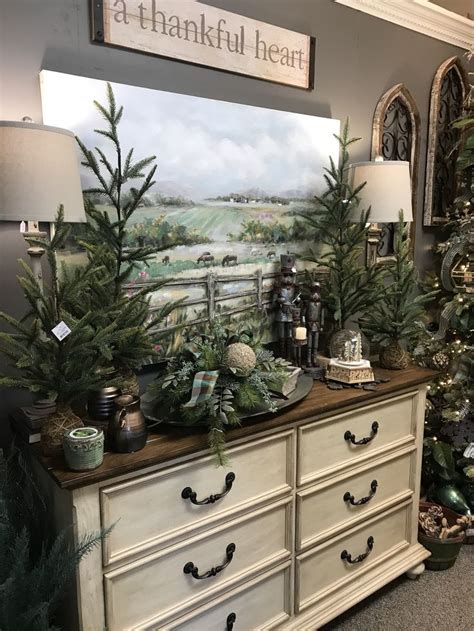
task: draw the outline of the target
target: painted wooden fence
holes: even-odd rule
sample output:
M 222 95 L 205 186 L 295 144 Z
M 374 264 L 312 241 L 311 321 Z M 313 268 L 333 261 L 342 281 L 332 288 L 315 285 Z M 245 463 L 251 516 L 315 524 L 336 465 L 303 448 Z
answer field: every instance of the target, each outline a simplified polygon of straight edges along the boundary
M 226 302 L 242 299 L 251 299 L 221 312 L 223 316 L 229 316 L 256 309 L 262 311 L 272 304 L 272 285 L 265 287 L 265 281 L 273 281 L 279 276 L 279 272 L 263 273 L 261 269 L 254 273 L 237 275 L 221 274 L 210 272 L 205 276 L 196 278 L 188 278 L 170 279 L 166 285 L 167 288 L 184 289 L 189 286 L 205 288 L 205 296 L 197 298 L 186 299 L 180 304 L 179 309 L 202 306 L 206 314 L 200 317 L 188 320 L 183 323 L 173 324 L 154 329 L 153 333 L 157 334 L 194 326 L 213 320 L 219 312 L 218 305 L 222 305 Z M 221 294 L 218 288 L 227 283 L 252 283 L 254 287 L 250 289 L 231 291 L 227 291 Z M 133 291 L 143 288 L 157 280 L 153 279 L 126 285 L 125 289 Z M 157 311 L 159 306 L 151 307 L 151 312 Z

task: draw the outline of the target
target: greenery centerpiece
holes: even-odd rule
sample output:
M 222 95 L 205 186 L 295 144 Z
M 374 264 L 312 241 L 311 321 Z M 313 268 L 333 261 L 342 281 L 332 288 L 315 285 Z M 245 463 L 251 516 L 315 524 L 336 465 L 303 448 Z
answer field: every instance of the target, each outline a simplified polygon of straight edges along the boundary
M 159 417 L 191 426 L 206 425 L 209 431 L 208 441 L 219 465 L 226 465 L 225 442 L 225 429 L 239 424 L 240 416 L 259 410 L 277 411 L 276 405 L 271 396 L 272 389 L 280 387 L 288 376 L 287 361 L 273 357 L 272 352 L 262 347 L 249 331 L 241 330 L 236 332 L 225 328 L 221 322 L 213 321 L 205 334 L 197 335 L 184 344 L 169 364 L 167 371 L 150 386 L 147 396 Z
M 60 275 L 55 252 L 65 246 L 71 226 L 64 224 L 64 211 L 60 206 L 55 225 L 55 233 L 51 242 L 28 239 L 32 244 L 39 245 L 45 249 L 50 269 L 50 282 L 45 284 L 43 290 L 29 267 L 22 261 L 23 275 L 18 279 L 30 308 L 29 312 L 19 320 L 5 313 L 0 313 L 0 318 L 13 329 L 13 333 L 0 333 L 0 352 L 4 354 L 17 374 L 0 376 L 0 386 L 24 388 L 56 401 L 56 411 L 47 418 L 42 428 L 42 446 L 45 453 L 50 454 L 60 451 L 65 431 L 82 425 L 81 419 L 75 415 L 71 407 L 72 402 L 92 389 L 104 385 L 104 377 L 99 370 L 110 358 L 110 348 L 120 341 L 128 344 L 134 335 L 134 330 L 119 329 L 116 320 L 101 328 L 94 326 L 98 314 L 88 310 L 79 318 L 66 308 L 68 304 L 79 302 L 87 295 L 90 285 L 102 271 L 100 267 L 89 267 L 81 270 L 72 275 Z M 56 331 L 59 324 L 63 327 L 63 336 Z
M 394 369 L 405 369 L 410 362 L 410 355 L 400 344 L 407 342 L 412 342 L 418 338 L 423 328 L 421 321 L 421 317 L 424 312 L 426 303 L 430 302 L 438 292 L 436 290 L 423 294 L 419 292 L 417 275 L 411 255 L 407 227 L 403 220 L 403 212 L 400 212 L 399 220 L 394 239 L 394 261 L 385 267 L 387 271 L 386 284 L 381 299 L 361 317 L 360 321 L 363 332 L 367 334 L 370 340 L 381 345 L 380 362 L 385 368 Z
M 341 136 L 336 136 L 340 146 L 340 158 L 338 167 L 330 158 L 330 169 L 326 168 L 324 176 L 327 186 L 326 191 L 320 196 L 315 196 L 316 212 L 306 213 L 302 215 L 306 230 L 306 238 L 323 244 L 323 253 L 319 256 L 312 251 L 308 252 L 305 259 L 323 266 L 328 272 L 324 285 L 325 293 L 325 302 L 336 330 L 344 328 L 358 313 L 369 311 L 380 297 L 383 268 L 374 264 L 365 265 L 363 259 L 368 233 L 368 223 L 370 219 L 370 209 L 359 209 L 358 194 L 366 184 L 353 188 L 348 180 L 348 169 L 350 160 L 349 147 L 360 139 L 350 137 L 347 119 Z
M 90 266 L 103 268 L 104 272 L 101 277 L 94 277 L 87 295 L 83 301 L 73 306 L 74 312 L 81 316 L 85 311 L 97 312 L 101 319 L 96 321 L 97 328 L 107 327 L 112 321 L 116 321 L 118 327 L 128 329 L 133 328 L 135 332 L 133 338 L 119 338 L 116 344 L 110 347 L 110 363 L 119 373 L 122 392 L 138 395 L 138 383 L 132 370 L 142 365 L 143 361 L 156 353 L 151 332 L 180 302 L 168 303 L 150 311 L 149 296 L 160 288 L 168 281 L 164 280 L 136 282 L 136 288 L 125 290 L 124 286 L 131 281 L 156 253 L 156 248 L 142 245 L 132 246 L 128 244 L 129 224 L 135 211 L 145 203 L 146 195 L 155 184 L 154 177 L 156 170 L 155 155 L 134 161 L 133 148 L 124 153 L 119 136 L 119 125 L 123 115 L 123 106 L 117 106 L 111 85 L 107 83 L 107 105 L 93 102 L 106 123 L 106 129 L 95 129 L 99 137 L 107 139 L 111 144 L 113 158 L 109 158 L 105 150 L 98 147 L 91 151 L 77 138 L 83 157 L 82 164 L 94 174 L 97 184 L 84 191 L 87 222 L 80 244 L 86 249 Z

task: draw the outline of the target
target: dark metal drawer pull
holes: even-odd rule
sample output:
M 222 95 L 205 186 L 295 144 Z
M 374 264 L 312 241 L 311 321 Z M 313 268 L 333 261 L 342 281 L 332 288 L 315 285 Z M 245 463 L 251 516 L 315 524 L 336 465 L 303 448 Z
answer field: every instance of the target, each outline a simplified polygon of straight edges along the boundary
M 195 566 L 193 562 L 189 562 L 185 564 L 183 570 L 185 574 L 190 574 L 196 579 L 204 579 L 209 578 L 215 576 L 228 566 L 232 560 L 236 547 L 234 543 L 230 543 L 226 549 L 226 562 L 219 566 L 213 567 L 208 571 L 201 575 L 199 575 L 198 567 Z
M 351 505 L 356 506 L 362 505 L 368 503 L 374 496 L 376 492 L 378 485 L 377 480 L 373 480 L 370 486 L 371 490 L 369 495 L 360 499 L 356 501 L 353 495 L 348 491 L 344 494 L 343 499 L 346 502 L 350 502 Z
M 189 499 L 193 504 L 198 505 L 212 504 L 222 498 L 230 491 L 235 480 L 235 475 L 232 471 L 226 475 L 225 482 L 225 491 L 217 494 L 212 494 L 202 500 L 197 500 L 197 493 L 193 491 L 191 487 L 186 487 L 182 490 L 181 497 L 184 499 Z
M 226 621 L 226 631 L 232 631 L 235 623 L 236 621 L 236 614 L 232 612 L 232 613 L 229 614 Z
M 370 443 L 378 433 L 379 426 L 378 422 L 374 421 L 371 427 L 371 435 L 363 438 L 357 441 L 355 435 L 349 431 L 349 430 L 345 432 L 344 437 L 344 441 L 350 441 L 354 445 L 364 445 Z
M 351 554 L 347 550 L 343 550 L 341 554 L 341 559 L 346 561 L 351 564 L 359 563 L 363 561 L 368 557 L 372 550 L 374 546 L 374 539 L 371 535 L 367 541 L 368 550 L 364 553 L 353 559 Z

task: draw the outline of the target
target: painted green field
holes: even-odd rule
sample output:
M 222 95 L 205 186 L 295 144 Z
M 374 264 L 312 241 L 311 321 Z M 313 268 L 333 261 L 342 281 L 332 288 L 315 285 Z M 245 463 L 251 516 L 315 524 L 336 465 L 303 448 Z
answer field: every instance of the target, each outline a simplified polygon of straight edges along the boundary
M 190 229 L 195 229 L 212 240 L 220 240 L 225 239 L 228 233 L 238 234 L 241 225 L 245 220 L 254 219 L 266 222 L 278 221 L 287 225 L 292 223 L 294 219 L 287 211 L 295 212 L 305 207 L 304 203 L 297 203 L 286 206 L 281 206 L 269 204 L 238 204 L 227 202 L 210 201 L 195 204 L 189 207 L 162 207 L 158 206 L 139 208 L 132 217 L 131 223 L 142 223 L 145 219 L 156 217 L 163 214 L 170 223 L 183 225 Z
M 168 221 L 184 225 L 190 229 L 195 229 L 212 240 L 221 238 L 226 236 L 228 232 L 236 231 L 243 221 L 248 218 L 248 213 L 242 209 L 230 207 L 225 208 L 214 206 L 203 206 L 199 205 L 188 209 L 175 209 L 165 214 Z

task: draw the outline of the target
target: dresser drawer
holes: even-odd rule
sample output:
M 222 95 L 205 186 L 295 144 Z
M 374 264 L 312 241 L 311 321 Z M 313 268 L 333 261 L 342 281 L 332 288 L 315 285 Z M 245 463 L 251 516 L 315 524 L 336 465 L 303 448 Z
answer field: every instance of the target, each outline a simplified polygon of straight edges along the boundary
M 297 493 L 297 529 L 296 542 L 297 550 L 303 550 L 350 528 L 360 521 L 396 503 L 410 498 L 413 494 L 413 486 L 415 482 L 413 478 L 415 451 L 415 447 L 409 447 L 389 457 L 384 456 L 355 470 L 351 476 L 341 474 L 336 478 L 308 488 Z
M 300 427 L 298 431 L 298 474 L 297 481 L 299 485 L 326 477 L 339 471 L 344 470 L 381 453 L 414 440 L 416 393 L 410 393 L 399 397 L 344 414 Z M 356 442 L 366 439 L 363 444 L 352 444 L 350 437 Z
M 105 528 L 115 524 L 103 547 L 105 566 L 132 556 L 142 556 L 184 537 L 198 532 L 235 514 L 288 493 L 292 489 L 293 432 L 286 432 L 229 449 L 230 465 L 228 469 L 217 468 L 212 456 L 205 457 L 109 487 L 101 489 L 100 495 L 102 522 Z M 196 505 L 189 498 L 182 498 L 184 488 L 192 489 L 196 494 L 196 501 L 201 502 L 213 495 L 209 503 Z M 224 496 L 215 498 L 226 491 Z
M 170 624 L 160 627 L 160 631 L 223 631 L 230 627 L 234 619 L 233 631 L 266 630 L 273 629 L 290 618 L 290 576 L 291 562 L 287 563 L 245 584 L 232 592 Z M 159 627 L 142 627 L 144 631 L 158 631 Z
M 406 501 L 404 504 L 397 506 L 351 530 L 298 556 L 296 560 L 296 605 L 298 611 L 302 611 L 320 599 L 332 593 L 358 577 L 370 568 L 382 563 L 409 546 L 412 506 Z M 367 556 L 358 562 L 350 563 L 342 558 L 343 551 L 349 553 L 354 561 L 363 554 Z M 369 538 L 373 538 L 373 547 L 369 542 Z
M 220 526 L 212 530 L 145 558 L 104 574 L 105 583 L 107 627 L 111 631 L 133 628 L 152 628 L 164 619 L 173 618 L 204 600 L 215 596 L 219 593 L 257 575 L 272 566 L 290 557 L 292 531 L 291 522 L 291 497 Z M 216 574 L 199 580 L 183 570 L 186 565 L 193 563 L 199 576 L 228 562 L 227 566 Z M 232 543 L 236 548 L 232 554 Z

